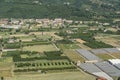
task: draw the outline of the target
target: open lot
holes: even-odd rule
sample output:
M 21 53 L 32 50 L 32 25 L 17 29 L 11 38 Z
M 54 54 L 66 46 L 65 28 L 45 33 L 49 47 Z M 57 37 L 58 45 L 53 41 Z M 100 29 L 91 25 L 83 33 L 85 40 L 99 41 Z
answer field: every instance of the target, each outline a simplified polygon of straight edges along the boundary
M 57 50 L 56 47 L 51 44 L 49 45 L 40 45 L 28 46 L 23 47 L 23 50 L 26 51 L 35 51 L 39 52 L 50 51 L 56 51 Z
M 32 75 L 34 74 L 26 75 L 16 75 L 12 78 L 8 80 L 95 80 L 95 77 L 85 73 L 81 72 L 60 72 L 58 73 L 52 73 L 42 74 L 38 74 L 34 75 L 36 74 Z

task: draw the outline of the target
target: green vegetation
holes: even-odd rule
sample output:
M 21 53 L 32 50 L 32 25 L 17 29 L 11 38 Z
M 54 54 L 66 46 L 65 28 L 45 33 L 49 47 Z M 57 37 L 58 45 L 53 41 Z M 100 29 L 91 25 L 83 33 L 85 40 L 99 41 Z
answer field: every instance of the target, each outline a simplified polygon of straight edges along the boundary
M 13 49 L 20 48 L 21 47 L 20 43 L 6 43 L 8 44 L 4 44 L 4 49 Z
M 90 47 L 95 49 L 96 48 L 112 48 L 114 46 L 112 46 L 101 41 L 102 42 L 99 42 L 94 40 L 86 43 L 84 43 L 84 44 Z
M 59 0 L 49 0 L 51 1 L 45 0 L 37 0 L 39 1 L 29 0 L 31 1 L 25 0 L 20 1 L 18 0 L 4 0 L 0 1 L 1 8 L 0 9 L 0 17 L 15 18 L 58 18 L 58 17 L 70 19 L 77 20 L 95 20 L 97 19 L 101 21 L 111 21 L 113 17 L 114 18 L 119 18 L 119 14 L 118 14 L 115 12 L 120 10 L 119 5 L 120 1 L 118 0 L 113 0 L 115 1 L 109 0 L 97 0 L 99 1 L 87 0 L 82 1 L 80 0 L 63 0 L 65 1 Z
M 46 45 L 51 43 L 47 41 L 30 41 L 28 42 L 23 42 L 23 46 L 27 46 L 40 45 Z
M 15 68 L 16 66 L 15 72 L 26 72 L 29 71 L 27 72 L 32 71 L 45 70 L 60 70 L 64 69 L 62 70 L 67 69 L 75 69 L 75 67 L 67 60 L 63 60 L 65 59 L 61 60 L 51 60 L 53 61 L 45 60 L 36 61 L 26 62 L 16 62 L 15 64 Z
M 56 41 L 56 43 L 63 44 L 72 44 L 73 42 L 67 39 L 62 39 L 64 40 L 60 40 Z
M 15 72 L 31 71 L 46 70 L 50 70 L 65 69 L 75 69 L 75 68 L 72 64 L 67 56 L 62 56 L 63 52 L 61 51 L 52 51 L 41 53 L 37 52 L 23 51 L 8 51 L 6 54 L 5 52 L 3 56 L 6 57 L 13 57 L 13 61 L 15 62 L 16 69 L 15 67 Z M 27 57 L 22 58 L 21 55 L 26 55 Z M 42 54 L 44 55 L 39 55 Z M 36 55 L 38 56 L 35 56 Z
M 69 34 L 70 33 L 62 32 L 61 31 L 57 34 L 64 37 L 69 36 L 70 39 L 73 38 L 74 39 L 74 38 L 80 38 L 86 42 L 84 44 L 90 47 L 90 48 L 111 48 L 112 47 L 114 47 L 101 41 L 97 41 L 94 37 L 98 33 L 96 31 L 91 31 L 85 28 L 80 28 L 74 33 L 73 34 Z M 68 43 L 69 40 L 65 40 L 65 41 L 63 41 L 63 42 Z M 64 33 L 65 33 L 65 34 Z M 61 41 L 62 42 L 62 41 Z M 72 42 L 71 43 L 72 43 Z

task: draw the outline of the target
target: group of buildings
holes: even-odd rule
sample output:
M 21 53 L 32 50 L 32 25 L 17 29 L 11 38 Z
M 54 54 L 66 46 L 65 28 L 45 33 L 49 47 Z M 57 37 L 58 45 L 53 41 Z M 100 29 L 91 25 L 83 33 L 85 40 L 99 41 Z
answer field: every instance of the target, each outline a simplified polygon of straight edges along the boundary
M 23 26 L 23 25 L 30 24 L 36 24 L 36 26 L 42 26 L 46 27 L 51 26 L 55 27 L 64 26 L 66 24 L 87 24 L 91 23 L 92 25 L 92 23 L 102 25 L 111 25 L 108 23 L 100 23 L 97 21 L 77 21 L 64 19 L 60 18 L 50 19 L 46 18 L 42 19 L 15 19 L 11 18 L 13 19 L 0 19 L 0 27 L 10 28 L 14 28 L 17 29 Z
M 57 18 L 53 20 L 51 19 L 0 19 L 0 27 L 7 28 L 12 28 L 17 29 L 23 26 L 29 24 L 27 25 L 32 24 L 36 24 L 36 26 L 42 26 L 46 27 L 51 26 L 57 26 L 55 27 L 59 26 L 63 26 L 65 22 L 66 23 L 71 24 L 73 23 L 73 20 L 69 20 L 58 18 Z

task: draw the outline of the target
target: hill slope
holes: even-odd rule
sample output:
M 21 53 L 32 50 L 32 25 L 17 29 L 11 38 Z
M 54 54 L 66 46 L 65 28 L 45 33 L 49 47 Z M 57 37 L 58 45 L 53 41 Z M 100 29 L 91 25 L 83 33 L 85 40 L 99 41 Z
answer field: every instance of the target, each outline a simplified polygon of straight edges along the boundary
M 113 18 L 120 17 L 119 14 L 116 13 L 116 11 L 120 11 L 120 0 L 0 0 L 0 17 L 6 18 L 4 17 L 11 18 L 43 18 L 55 18 L 59 17 L 63 18 L 79 20 L 85 20 L 94 19 L 92 20 L 99 19 L 104 19 L 109 18 L 109 20 Z

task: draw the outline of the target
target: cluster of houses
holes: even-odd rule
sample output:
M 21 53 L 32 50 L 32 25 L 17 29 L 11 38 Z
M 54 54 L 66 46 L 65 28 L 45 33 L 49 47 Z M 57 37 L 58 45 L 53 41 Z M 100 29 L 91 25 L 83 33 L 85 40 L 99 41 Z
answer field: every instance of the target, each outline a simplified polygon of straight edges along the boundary
M 0 27 L 7 28 L 12 28 L 17 29 L 23 26 L 24 25 L 31 23 L 35 23 L 37 27 L 38 26 L 46 26 L 44 27 L 49 26 L 63 26 L 65 22 L 69 24 L 73 23 L 73 20 L 69 20 L 58 18 L 57 18 L 53 20 L 51 19 L 0 19 Z
M 87 24 L 91 23 L 92 24 L 93 23 L 101 25 L 110 25 L 110 23 L 100 23 L 97 21 L 76 21 L 59 18 L 51 19 L 45 18 L 47 19 L 15 19 L 11 18 L 13 19 L 0 19 L 0 27 L 7 28 L 11 28 L 18 29 L 23 26 L 27 26 L 25 25 L 29 26 L 30 23 L 33 23 L 37 25 L 35 26 L 42 27 L 40 26 L 49 27 L 47 26 L 51 27 L 49 26 L 55 27 L 64 26 L 66 24 Z

